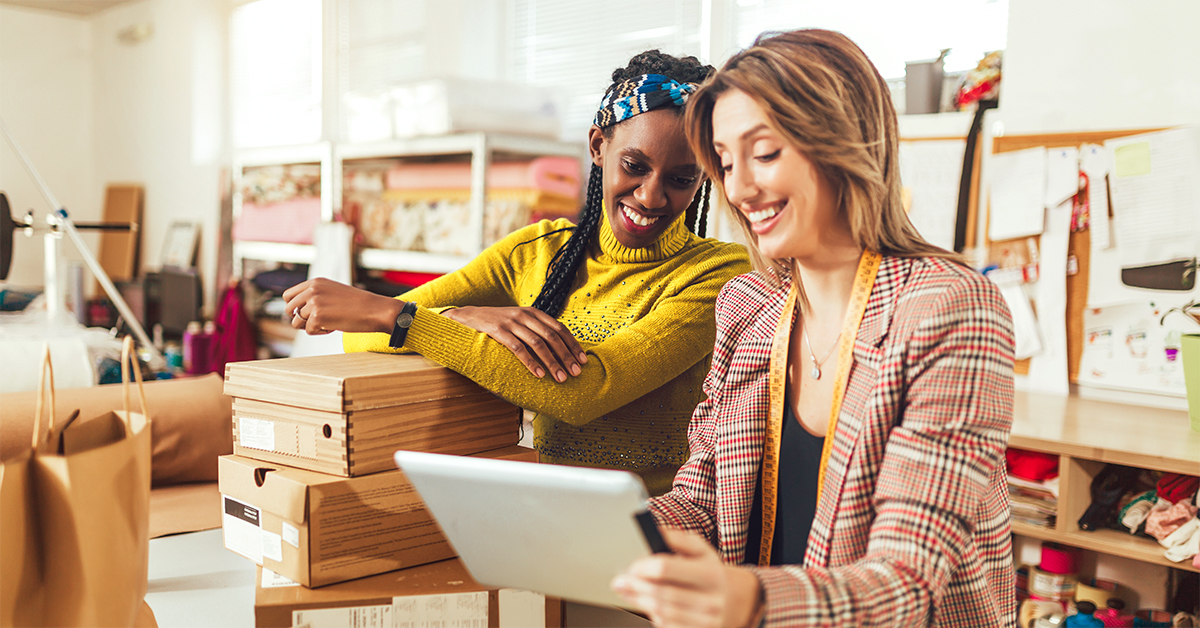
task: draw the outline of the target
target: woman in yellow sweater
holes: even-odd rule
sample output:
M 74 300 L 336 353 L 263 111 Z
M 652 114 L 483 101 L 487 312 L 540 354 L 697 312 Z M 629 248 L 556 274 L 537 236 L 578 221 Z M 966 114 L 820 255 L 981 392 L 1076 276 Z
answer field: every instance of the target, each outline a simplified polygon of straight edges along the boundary
M 699 400 L 715 336 L 713 308 L 717 293 L 728 280 L 750 270 L 744 248 L 703 237 L 709 185 L 686 141 L 681 113 L 688 94 L 713 70 L 692 57 L 678 58 L 651 50 L 634 57 L 628 66 L 615 71 L 588 137 L 592 164 L 586 201 L 577 226 L 565 220 L 540 222 L 512 233 L 459 270 L 393 299 L 317 278 L 298 285 L 284 293 L 293 326 L 312 334 L 343 330 L 346 351 L 416 352 L 464 375 L 518 406 L 534 411 L 534 443 L 544 462 L 631 470 L 641 475 L 652 495 L 665 492 L 687 455 L 686 427 Z

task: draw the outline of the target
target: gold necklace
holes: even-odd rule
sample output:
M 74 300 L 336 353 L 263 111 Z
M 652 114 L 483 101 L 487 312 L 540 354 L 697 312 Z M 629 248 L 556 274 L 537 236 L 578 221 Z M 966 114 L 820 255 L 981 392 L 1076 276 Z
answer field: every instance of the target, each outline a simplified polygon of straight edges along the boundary
M 808 347 L 813 366 L 810 375 L 815 380 L 819 380 L 821 376 L 821 367 L 826 360 L 831 356 L 838 346 L 838 342 L 843 332 L 839 332 L 831 349 L 819 362 L 813 353 L 813 346 L 807 334 L 807 325 L 805 324 L 801 329 Z

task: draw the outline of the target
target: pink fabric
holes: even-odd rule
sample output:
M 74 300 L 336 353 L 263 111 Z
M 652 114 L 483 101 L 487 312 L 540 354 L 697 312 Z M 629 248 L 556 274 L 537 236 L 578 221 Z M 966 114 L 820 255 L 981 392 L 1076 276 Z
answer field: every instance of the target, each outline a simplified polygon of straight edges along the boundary
M 232 233 L 233 240 L 280 242 L 303 244 L 311 244 L 315 225 L 320 222 L 320 198 L 302 198 L 268 205 L 245 204 L 233 224 Z
M 1197 515 L 1197 508 L 1181 501 L 1164 510 L 1151 511 L 1146 520 L 1146 533 L 1161 541 L 1181 526 Z
M 572 198 L 579 197 L 581 186 L 581 169 L 578 159 L 567 157 L 540 157 L 534 160 L 523 162 L 499 162 L 491 164 L 488 170 L 487 184 L 489 188 L 501 188 L 535 189 Z M 408 164 L 390 169 L 387 174 L 386 187 L 393 190 L 429 189 L 465 189 L 470 187 L 470 165 L 465 163 L 436 163 L 432 164 Z
M 1200 554 L 1197 554 L 1197 555 L 1193 557 L 1193 567 L 1197 569 L 1200 569 Z
M 213 372 L 224 375 L 226 363 L 256 359 L 257 345 L 253 323 L 246 313 L 241 285 L 237 283 L 228 288 L 221 299 L 221 303 L 215 318 L 216 332 L 211 344 L 212 352 L 210 365 Z

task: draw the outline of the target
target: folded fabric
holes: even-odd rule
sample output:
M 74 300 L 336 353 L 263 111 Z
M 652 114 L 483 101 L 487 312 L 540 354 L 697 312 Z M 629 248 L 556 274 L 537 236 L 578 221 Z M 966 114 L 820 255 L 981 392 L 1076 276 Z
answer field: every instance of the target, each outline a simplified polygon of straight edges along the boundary
M 1174 562 L 1181 562 L 1189 559 L 1200 553 L 1200 519 L 1192 518 L 1191 520 L 1180 526 L 1168 536 L 1159 542 L 1166 548 L 1165 555 L 1168 559 Z
M 1164 510 L 1152 509 L 1146 520 L 1146 532 L 1161 542 L 1181 527 L 1193 520 L 1197 512 L 1196 508 L 1185 502 L 1180 502 Z
M 1158 499 L 1156 492 L 1153 489 L 1142 493 L 1135 497 L 1121 509 L 1119 519 L 1122 525 L 1128 529 L 1131 533 L 1135 532 L 1138 528 L 1146 519 L 1152 507 L 1157 503 Z
M 1167 473 L 1162 476 L 1157 485 L 1157 492 L 1159 496 L 1174 504 L 1183 500 L 1188 499 L 1195 495 L 1200 484 L 1200 478 L 1176 473 Z
M 1006 451 L 1006 457 L 1009 474 L 1026 480 L 1039 481 L 1058 476 L 1059 455 L 1018 449 L 1009 447 Z

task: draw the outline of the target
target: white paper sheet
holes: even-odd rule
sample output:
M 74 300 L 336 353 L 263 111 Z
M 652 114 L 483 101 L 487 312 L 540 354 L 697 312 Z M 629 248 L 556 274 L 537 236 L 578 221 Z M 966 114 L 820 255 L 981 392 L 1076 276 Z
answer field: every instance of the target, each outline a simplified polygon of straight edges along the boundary
M 1079 171 L 1088 178 L 1089 194 L 1088 193 L 1089 213 L 1090 247 L 1093 252 L 1112 247 L 1108 199 L 1107 177 L 1109 170 L 1109 153 L 1103 146 L 1095 144 L 1084 144 L 1081 148 L 1079 156 Z
M 1085 310 L 1083 348 L 1078 383 L 1086 386 L 1151 393 L 1182 397 L 1186 395 L 1182 366 L 1178 352 L 1178 338 L 1171 333 L 1185 331 L 1191 333 L 1197 332 L 1197 327 L 1179 314 L 1168 316 L 1160 326 L 1159 320 L 1168 308 L 1148 301 Z
M 1010 310 L 1013 321 L 1015 340 L 1015 358 L 1019 360 L 1031 357 L 1041 352 L 1042 348 L 1041 338 L 1036 317 L 1031 306 L 1029 298 L 1021 284 L 1017 283 L 1001 287 L 1001 292 Z
M 1112 195 L 1116 246 L 1120 249 L 1120 266 L 1140 266 L 1196 256 L 1200 249 L 1200 127 L 1189 127 L 1110 140 L 1106 142 L 1112 165 L 1110 180 Z
M 909 213 L 910 219 L 924 238 L 935 245 L 953 250 L 957 213 L 958 195 L 966 144 L 965 140 L 937 140 L 933 141 L 900 141 L 899 162 L 902 183 L 912 193 L 912 203 Z
M 1068 201 L 1046 212 L 1046 225 L 1040 240 L 1040 267 L 1039 278 L 1035 285 L 1035 298 L 1038 326 L 1043 346 L 1042 351 L 1031 358 L 1026 390 L 1063 395 L 1069 394 L 1066 318 L 1066 274 L 1072 203 Z
M 1004 240 L 1040 234 L 1044 229 L 1045 213 L 1044 197 L 1045 193 L 1047 152 L 1045 148 L 1033 148 L 1025 150 L 998 154 L 991 157 L 989 238 L 994 241 Z
M 1056 207 L 1077 193 L 1079 188 L 1079 150 L 1075 147 L 1060 147 L 1047 150 L 1046 169 L 1046 189 L 1044 199 L 1045 207 Z

